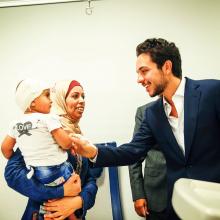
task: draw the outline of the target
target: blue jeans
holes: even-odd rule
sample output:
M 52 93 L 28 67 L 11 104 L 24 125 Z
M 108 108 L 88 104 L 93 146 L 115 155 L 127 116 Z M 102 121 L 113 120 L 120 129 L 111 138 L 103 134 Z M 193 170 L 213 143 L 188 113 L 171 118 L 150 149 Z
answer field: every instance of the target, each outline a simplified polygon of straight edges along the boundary
M 34 167 L 34 175 L 37 180 L 43 184 L 49 186 L 57 186 L 62 184 L 71 176 L 74 171 L 72 166 L 71 163 L 67 162 L 65 162 L 59 165 L 49 166 L 44 166 Z
M 59 165 L 49 166 L 44 166 L 34 167 L 34 175 L 37 180 L 43 184 L 49 186 L 57 186 L 62 184 L 71 176 L 74 171 L 72 166 L 71 163 L 67 162 L 65 162 Z M 42 215 L 46 213 L 46 211 L 44 211 L 42 206 L 40 206 L 38 219 L 44 219 Z

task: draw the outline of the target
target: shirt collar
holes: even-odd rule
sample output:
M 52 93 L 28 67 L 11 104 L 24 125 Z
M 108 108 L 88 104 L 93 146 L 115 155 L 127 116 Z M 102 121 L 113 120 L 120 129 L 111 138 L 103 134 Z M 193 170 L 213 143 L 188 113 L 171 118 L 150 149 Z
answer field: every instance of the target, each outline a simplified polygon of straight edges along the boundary
M 184 97 L 185 87 L 186 79 L 184 78 L 183 77 L 174 95 L 172 96 L 174 97 L 181 96 L 179 97 Z M 163 95 L 163 104 L 165 107 L 166 103 L 167 105 L 168 103 L 164 97 Z
M 183 78 L 180 83 L 180 84 L 177 89 L 174 95 L 175 96 L 184 96 L 185 86 L 186 80 L 187 79 Z

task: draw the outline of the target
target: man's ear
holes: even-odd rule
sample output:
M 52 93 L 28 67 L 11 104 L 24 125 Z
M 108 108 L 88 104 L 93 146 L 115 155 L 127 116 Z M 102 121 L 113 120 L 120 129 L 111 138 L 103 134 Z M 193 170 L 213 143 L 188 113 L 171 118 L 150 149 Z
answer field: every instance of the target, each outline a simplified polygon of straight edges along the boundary
M 168 60 L 167 59 L 162 67 L 163 72 L 166 74 L 171 74 L 172 72 L 172 61 Z

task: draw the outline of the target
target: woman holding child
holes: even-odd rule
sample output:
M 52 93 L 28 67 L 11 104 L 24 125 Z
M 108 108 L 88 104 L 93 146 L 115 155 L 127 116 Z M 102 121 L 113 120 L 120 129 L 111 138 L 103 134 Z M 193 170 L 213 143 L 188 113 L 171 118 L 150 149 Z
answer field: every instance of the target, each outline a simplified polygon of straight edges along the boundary
M 10 160 L 9 160 L 5 170 L 5 179 L 10 187 L 29 198 L 27 206 L 22 218 L 22 220 L 37 219 L 43 218 L 38 215 L 40 205 L 43 201 L 50 200 L 46 203 L 44 203 L 44 209 L 52 213 L 45 214 L 44 219 L 57 219 L 61 220 L 66 218 L 74 213 L 73 218 L 70 219 L 85 219 L 86 211 L 94 205 L 97 189 L 96 180 L 97 176 L 93 174 L 94 172 L 89 168 L 88 159 L 82 157 L 78 155 L 74 155 L 74 153 L 68 152 L 68 161 L 73 165 L 75 172 L 80 175 L 80 179 L 73 175 L 63 186 L 49 187 L 43 185 L 33 178 L 27 179 L 26 174 L 28 173 L 22 156 L 18 149 Z M 79 82 L 74 80 L 72 81 L 60 81 L 56 83 L 51 92 L 52 108 L 52 112 L 60 116 L 62 126 L 65 131 L 69 133 L 80 134 L 82 133 L 78 124 L 82 116 L 85 107 L 84 92 L 83 88 Z M 82 191 L 76 197 L 77 191 L 81 180 Z

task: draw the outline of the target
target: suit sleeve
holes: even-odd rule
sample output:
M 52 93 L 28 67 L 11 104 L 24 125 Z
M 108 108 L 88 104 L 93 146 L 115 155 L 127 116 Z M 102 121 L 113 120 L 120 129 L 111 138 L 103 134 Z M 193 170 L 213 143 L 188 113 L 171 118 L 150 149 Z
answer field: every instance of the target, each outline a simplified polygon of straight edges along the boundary
M 134 164 L 129 166 L 129 171 L 130 183 L 132 194 L 133 201 L 137 200 L 138 199 L 145 198 L 144 183 L 144 181 L 142 169 L 142 163 L 144 159 L 143 157 L 141 160 Z M 143 119 L 143 115 L 141 109 L 142 108 L 138 108 L 136 114 L 135 119 L 134 136 L 140 126 L 141 123 Z
M 147 155 L 147 153 L 155 143 L 155 140 L 152 134 L 150 126 L 148 125 L 147 112 L 146 110 L 145 115 L 143 122 L 135 135 L 130 143 L 127 143 L 120 146 L 116 148 L 113 148 L 96 145 L 98 148 L 98 153 L 96 163 L 93 165 L 96 167 L 123 166 L 128 165 L 130 165 L 136 162 Z
M 64 196 L 64 191 L 63 186 L 53 187 L 47 187 L 40 183 L 36 180 L 33 178 L 29 179 L 28 180 L 26 174 L 27 176 L 28 171 L 26 168 L 23 158 L 19 149 L 18 148 L 12 157 L 8 162 L 6 166 L 4 175 L 8 186 L 25 196 L 26 196 L 35 201 L 41 202 L 50 199 L 60 198 Z
M 216 97 L 216 103 L 218 118 L 220 124 L 220 83 L 218 83 L 218 85 Z

